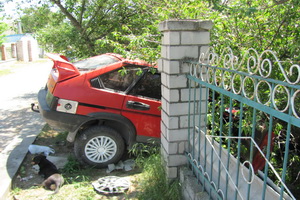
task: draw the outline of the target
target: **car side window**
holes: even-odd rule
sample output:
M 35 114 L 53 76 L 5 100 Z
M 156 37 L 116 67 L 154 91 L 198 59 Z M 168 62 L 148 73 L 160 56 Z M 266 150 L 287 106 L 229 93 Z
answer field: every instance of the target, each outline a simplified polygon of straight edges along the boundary
M 91 83 L 92 87 L 110 89 L 117 91 L 126 91 L 127 88 L 136 80 L 137 80 L 141 73 L 137 73 L 141 70 L 140 66 L 129 65 L 119 69 L 103 74 L 96 78 L 91 80 Z
M 161 78 L 160 73 L 153 73 L 149 71 L 149 72 L 146 73 L 133 88 L 130 92 L 130 95 L 147 97 L 156 99 L 160 100 L 161 98 Z

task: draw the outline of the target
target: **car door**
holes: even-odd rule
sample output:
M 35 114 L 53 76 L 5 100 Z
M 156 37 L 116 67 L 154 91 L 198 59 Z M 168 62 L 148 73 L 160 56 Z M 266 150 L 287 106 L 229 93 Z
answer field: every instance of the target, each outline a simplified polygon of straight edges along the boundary
M 146 70 L 143 75 L 141 79 L 130 89 L 125 97 L 123 105 L 122 114 L 124 116 L 131 120 L 135 126 L 137 131 L 137 140 L 143 142 L 150 138 L 160 138 L 160 132 L 161 110 L 160 108 L 161 104 L 161 79 L 160 75 L 154 67 L 153 70 Z
M 126 95 L 126 92 L 131 85 L 141 76 L 136 73 L 138 67 L 126 66 L 126 69 L 121 65 L 116 68 L 112 70 L 99 75 L 95 77 L 96 72 L 88 75 L 87 80 L 90 80 L 89 85 L 85 91 L 85 101 L 83 105 L 91 107 L 89 109 L 85 108 L 85 114 L 96 112 L 109 112 L 119 114 L 121 114 L 122 107 L 124 102 L 124 99 Z

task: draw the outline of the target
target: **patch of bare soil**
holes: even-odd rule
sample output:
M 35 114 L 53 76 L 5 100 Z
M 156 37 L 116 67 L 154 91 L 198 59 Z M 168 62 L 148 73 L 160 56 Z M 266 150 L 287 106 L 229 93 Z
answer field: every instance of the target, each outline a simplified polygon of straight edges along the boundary
M 97 169 L 84 166 L 79 166 L 75 159 L 74 160 L 73 147 L 71 144 L 67 143 L 65 139 L 66 133 L 60 133 L 47 127 L 45 128 L 33 144 L 51 147 L 56 152 L 49 155 L 68 158 L 73 158 L 68 161 L 68 165 L 63 168 L 65 169 L 58 169 L 61 171 L 65 181 L 58 194 L 53 195 L 53 192 L 34 185 L 42 183 L 43 179 L 40 175 L 37 174 L 38 172 L 31 163 L 32 159 L 35 155 L 32 155 L 28 152 L 16 176 L 13 180 L 12 187 L 11 199 L 19 200 L 36 199 L 73 199 L 71 200 L 81 199 L 135 199 L 137 180 L 140 170 L 136 169 L 126 172 L 123 170 L 117 170 L 110 173 L 105 172 L 108 169 Z M 100 178 L 107 176 L 129 177 L 130 185 L 129 189 L 126 193 L 117 195 L 109 195 L 97 193 L 91 184 Z

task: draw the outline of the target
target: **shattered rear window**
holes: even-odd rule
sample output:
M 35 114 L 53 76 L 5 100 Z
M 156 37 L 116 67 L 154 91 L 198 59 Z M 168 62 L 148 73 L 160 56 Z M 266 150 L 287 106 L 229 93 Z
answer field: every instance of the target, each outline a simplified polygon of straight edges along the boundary
M 120 60 L 116 58 L 108 55 L 101 55 L 99 56 L 91 57 L 86 59 L 75 62 L 73 64 L 77 69 L 82 70 L 92 70 L 100 68 L 119 61 Z

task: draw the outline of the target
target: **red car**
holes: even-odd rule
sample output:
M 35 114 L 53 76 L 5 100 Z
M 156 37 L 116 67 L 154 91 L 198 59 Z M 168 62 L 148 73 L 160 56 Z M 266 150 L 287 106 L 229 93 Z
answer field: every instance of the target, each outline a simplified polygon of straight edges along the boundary
M 50 126 L 59 128 L 69 132 L 67 140 L 74 143 L 74 149 L 77 159 L 82 163 L 100 167 L 104 167 L 109 164 L 118 162 L 121 158 L 125 150 L 129 148 L 136 142 L 146 142 L 149 138 L 160 139 L 161 101 L 161 79 L 156 67 L 155 68 L 143 61 L 125 59 L 116 54 L 108 53 L 72 63 L 70 63 L 66 57 L 55 54 L 49 54 L 48 56 L 54 63 L 45 88 L 39 91 L 38 97 L 39 107 L 39 111 L 45 120 Z

